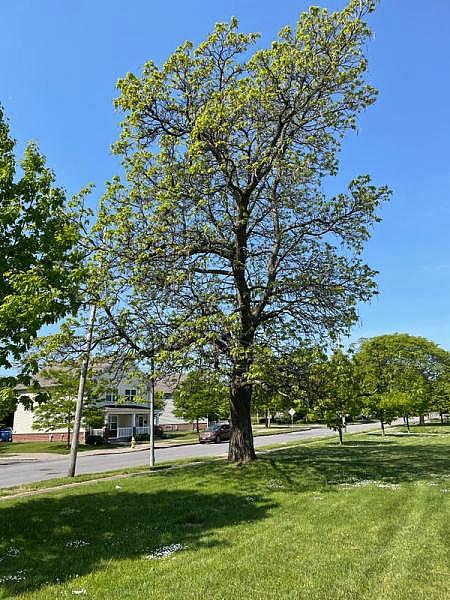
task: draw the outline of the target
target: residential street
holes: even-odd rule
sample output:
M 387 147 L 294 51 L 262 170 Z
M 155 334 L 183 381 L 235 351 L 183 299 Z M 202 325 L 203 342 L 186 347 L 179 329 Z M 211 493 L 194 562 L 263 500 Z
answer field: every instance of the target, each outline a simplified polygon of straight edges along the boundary
M 66 476 L 69 460 L 68 456 L 42 459 L 24 455 L 16 455 L 9 458 L 4 457 L 0 458 L 0 487 L 3 488 Z M 144 465 L 148 462 L 148 446 L 146 449 L 102 451 L 88 455 L 79 454 L 77 462 L 77 474 L 95 473 Z M 218 444 L 195 444 L 183 445 L 161 448 L 156 447 L 155 455 L 156 463 L 178 459 L 217 456 L 226 456 L 228 448 L 228 442 Z M 296 432 L 254 437 L 255 448 L 309 438 L 338 435 L 333 431 L 324 428 L 315 428 Z M 347 432 L 359 432 L 379 428 L 378 423 L 349 425 Z

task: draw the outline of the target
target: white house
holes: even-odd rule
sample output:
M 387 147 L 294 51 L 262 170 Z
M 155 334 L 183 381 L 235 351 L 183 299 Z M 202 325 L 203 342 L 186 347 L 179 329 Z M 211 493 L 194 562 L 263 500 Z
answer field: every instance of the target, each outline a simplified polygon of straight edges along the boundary
M 96 430 L 87 429 L 83 423 L 80 433 L 80 441 L 84 441 L 87 434 L 100 435 L 106 434 L 109 439 L 114 440 L 127 439 L 133 435 L 148 434 L 149 430 L 150 412 L 144 384 L 137 377 L 123 378 L 119 381 L 113 381 L 107 372 L 105 376 L 111 381 L 102 399 L 97 402 L 98 407 L 104 411 L 104 428 Z M 19 402 L 13 418 L 13 435 L 15 441 L 49 440 L 56 441 L 67 441 L 67 430 L 63 429 L 44 431 L 34 428 L 34 412 L 25 408 L 23 404 Z M 155 410 L 155 425 L 159 425 L 168 430 L 191 429 L 193 425 L 174 416 L 173 411 L 173 393 L 179 381 L 177 377 L 169 377 L 155 382 L 155 393 L 162 393 L 165 403 L 164 410 Z M 50 389 L 54 383 L 41 377 L 36 378 L 43 389 Z M 16 388 L 18 395 L 34 396 L 24 387 L 20 385 Z

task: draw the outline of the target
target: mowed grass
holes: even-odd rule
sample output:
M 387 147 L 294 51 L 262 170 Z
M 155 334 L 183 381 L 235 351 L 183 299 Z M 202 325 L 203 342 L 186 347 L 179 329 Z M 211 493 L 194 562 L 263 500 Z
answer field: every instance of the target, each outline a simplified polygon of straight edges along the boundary
M 70 453 L 70 446 L 67 446 L 67 442 L 43 442 L 39 441 L 31 442 L 16 442 L 12 442 L 0 443 L 0 456 L 10 454 L 46 453 L 66 455 Z M 81 452 L 92 450 L 107 449 L 118 447 L 118 445 L 108 444 L 95 445 L 79 444 L 78 449 Z
M 240 467 L 215 462 L 113 481 L 106 481 L 20 499 L 0 502 L 0 598 L 59 598 L 126 599 L 171 598 L 256 599 L 444 599 L 450 596 L 449 549 L 450 427 L 439 427 L 434 435 L 391 433 L 383 439 L 377 434 L 346 436 L 346 444 L 340 448 L 334 440 L 323 440 L 265 454 L 254 463 Z

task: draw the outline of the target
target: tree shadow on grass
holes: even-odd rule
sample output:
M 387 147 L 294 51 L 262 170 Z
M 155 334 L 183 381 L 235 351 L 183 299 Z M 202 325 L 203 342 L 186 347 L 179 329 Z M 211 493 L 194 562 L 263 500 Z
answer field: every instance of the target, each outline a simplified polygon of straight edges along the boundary
M 254 493 L 266 493 L 271 489 L 282 492 L 332 492 L 336 490 L 336 484 L 349 483 L 368 480 L 395 483 L 442 479 L 450 475 L 450 454 L 448 444 L 433 444 L 428 437 L 426 444 L 415 444 L 410 438 L 403 440 L 383 439 L 377 440 L 348 440 L 342 447 L 331 441 L 320 445 L 303 445 L 266 454 L 259 459 L 259 479 L 250 480 L 247 492 L 251 488 Z M 245 477 L 242 477 L 243 483 L 242 489 L 246 489 Z
M 133 489 L 131 479 L 116 488 L 89 493 L 77 492 L 64 495 L 37 497 L 16 502 L 11 506 L 0 506 L 1 521 L 0 554 L 0 588 L 7 598 L 39 588 L 48 583 L 64 582 L 106 567 L 107 561 L 128 558 L 142 559 L 175 544 L 178 551 L 225 543 L 217 534 L 217 530 L 243 522 L 261 520 L 273 505 L 263 501 L 251 502 L 244 495 L 228 493 L 204 493 L 186 490 L 143 492 L 126 491 L 123 487 Z

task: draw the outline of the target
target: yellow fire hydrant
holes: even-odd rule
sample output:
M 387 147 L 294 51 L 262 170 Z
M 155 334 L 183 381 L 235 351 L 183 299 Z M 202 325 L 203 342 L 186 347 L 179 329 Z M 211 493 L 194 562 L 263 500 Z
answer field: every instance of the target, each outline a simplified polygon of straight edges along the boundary
M 136 446 L 136 441 L 134 436 L 132 436 L 131 441 L 131 447 L 133 450 Z

